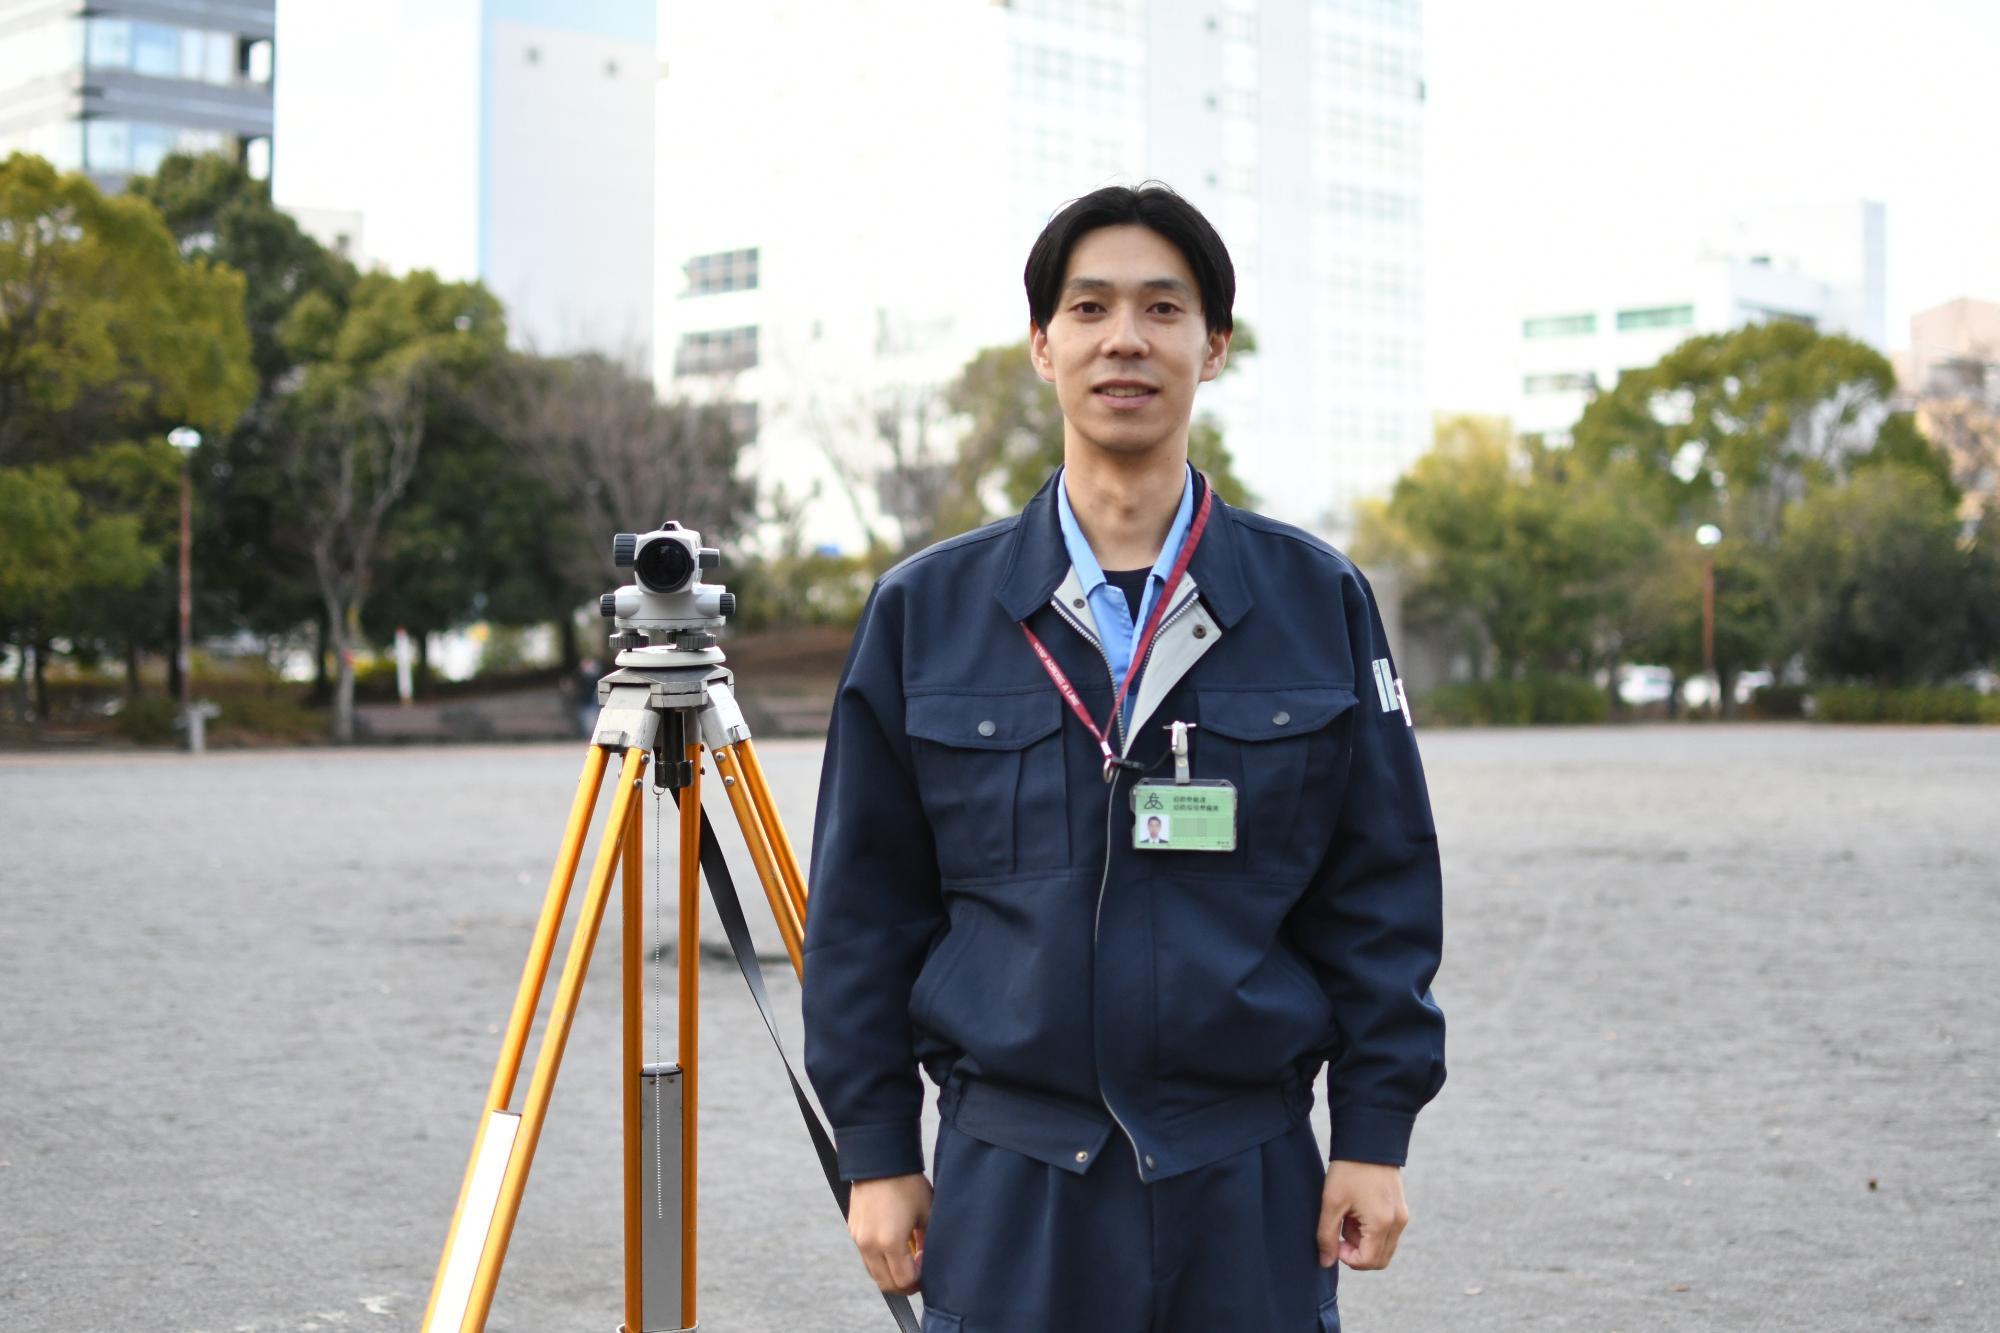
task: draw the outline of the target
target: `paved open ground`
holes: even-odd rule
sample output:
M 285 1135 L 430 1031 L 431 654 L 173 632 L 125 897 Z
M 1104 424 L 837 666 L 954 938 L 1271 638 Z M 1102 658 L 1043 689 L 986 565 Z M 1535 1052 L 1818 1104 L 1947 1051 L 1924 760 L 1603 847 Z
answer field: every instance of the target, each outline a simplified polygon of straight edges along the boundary
M 1420 1125 L 1407 1181 L 1415 1219 L 1387 1273 L 1346 1275 L 1342 1304 L 1350 1333 L 1480 1330 L 1988 1330 L 2000 1328 L 2000 732 L 1772 727 L 1448 733 L 1424 738 L 1447 865 L 1448 949 L 1438 993 L 1451 1020 L 1449 1085 Z M 0 1329 L 30 1333 L 127 1329 L 254 1333 L 415 1327 L 580 759 L 580 746 L 0 759 Z M 718 1333 L 889 1328 L 849 1249 L 741 982 L 719 958 L 705 965 L 703 1328 Z M 527 1333 L 614 1329 L 619 1273 L 615 938 L 600 953 L 489 1327 Z M 798 841 L 809 834 L 816 747 L 775 741 L 762 749 Z M 770 983 L 796 1034 L 796 986 L 776 967 Z

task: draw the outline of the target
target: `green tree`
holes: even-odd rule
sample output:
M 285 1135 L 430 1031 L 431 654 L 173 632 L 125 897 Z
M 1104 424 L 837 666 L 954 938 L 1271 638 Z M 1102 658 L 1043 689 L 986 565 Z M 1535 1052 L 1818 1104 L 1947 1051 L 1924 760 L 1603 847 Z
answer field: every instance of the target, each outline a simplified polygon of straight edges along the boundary
M 1658 550 L 1658 534 L 1629 496 L 1596 477 L 1568 469 L 1562 456 L 1516 442 L 1505 419 L 1473 416 L 1440 417 L 1433 447 L 1400 479 L 1387 503 L 1364 511 L 1358 547 L 1367 559 L 1391 560 L 1407 574 L 1406 615 L 1446 636 L 1477 678 L 1513 679 L 1529 672 L 1578 672 L 1616 656 L 1628 580 Z
M 230 429 L 208 434 L 194 460 L 196 626 L 242 628 L 274 639 L 290 637 L 300 625 L 323 620 L 323 605 L 304 544 L 294 538 L 301 524 L 283 465 L 291 450 L 282 402 L 295 361 L 282 330 L 296 302 L 313 293 L 344 307 L 357 276 L 353 265 L 302 230 L 291 216 L 273 205 L 267 183 L 254 180 L 235 159 L 218 155 L 172 155 L 151 176 L 134 178 L 130 193 L 154 204 L 185 254 L 205 256 L 244 275 L 243 305 L 257 385 L 253 406 Z M 322 626 L 319 661 L 324 671 L 326 634 Z
M 511 354 L 477 401 L 478 419 L 512 457 L 509 465 L 495 461 L 491 480 L 501 489 L 492 518 L 505 525 L 490 540 L 507 559 L 487 575 L 493 612 L 512 624 L 559 615 L 566 664 L 577 657 L 571 611 L 631 577 L 610 562 L 612 536 L 619 531 L 647 531 L 672 518 L 702 532 L 705 541 L 727 547 L 751 527 L 757 494 L 738 466 L 746 439 L 727 404 L 657 399 L 650 379 L 611 356 L 587 353 L 564 357 Z
M 1779 575 L 1792 632 L 1815 678 L 1902 687 L 1936 683 L 1980 663 L 1994 651 L 1991 607 L 2000 596 L 1994 551 L 1980 541 L 1966 540 L 1956 513 L 1956 497 L 1927 470 L 1889 465 L 1865 469 L 1844 484 L 1816 490 L 1789 514 L 1779 553 Z
M 1574 429 L 1572 453 L 1579 467 L 1607 476 L 1645 501 L 1664 526 L 1687 528 L 1714 521 L 1734 538 L 1766 549 L 1776 542 L 1785 510 L 1821 482 L 1836 480 L 1871 460 L 1921 464 L 1933 453 L 1903 415 L 1889 411 L 1896 380 L 1888 361 L 1867 345 L 1842 336 L 1822 335 L 1797 322 L 1779 320 L 1689 339 L 1652 366 L 1623 373 L 1614 388 L 1591 401 Z
M 361 617 L 380 563 L 383 526 L 411 483 L 434 411 L 447 399 L 483 382 L 505 347 L 504 318 L 498 301 L 478 283 L 449 283 L 423 270 L 401 277 L 375 272 L 358 279 L 345 306 L 321 292 L 301 297 L 284 323 L 283 338 L 300 371 L 285 405 L 285 468 L 336 656 L 333 735 L 340 742 L 352 741 L 354 720 L 354 656 L 365 643 Z
M 82 175 L 60 175 L 44 160 L 17 154 L 0 163 L 0 468 L 42 469 L 15 487 L 69 512 L 72 524 L 106 542 L 82 561 L 53 560 L 29 527 L 0 529 L 10 559 L 47 562 L 60 590 L 0 609 L 9 637 L 46 663 L 51 641 L 60 636 L 87 651 L 134 634 L 158 634 L 171 625 L 171 599 L 143 596 L 177 537 L 177 457 L 163 440 L 168 427 L 186 424 L 219 433 L 243 411 L 254 391 L 240 275 L 204 256 L 186 256 L 149 202 L 129 196 L 106 197 Z M 68 500 L 53 499 L 55 486 L 67 490 Z
M 43 159 L 17 154 L 0 163 L 0 466 L 43 461 L 73 453 L 78 445 L 138 434 L 154 423 L 169 422 L 218 431 L 233 422 L 255 391 L 242 308 L 242 277 L 200 256 L 185 259 L 151 204 L 132 196 L 105 196 L 81 174 L 60 175 Z

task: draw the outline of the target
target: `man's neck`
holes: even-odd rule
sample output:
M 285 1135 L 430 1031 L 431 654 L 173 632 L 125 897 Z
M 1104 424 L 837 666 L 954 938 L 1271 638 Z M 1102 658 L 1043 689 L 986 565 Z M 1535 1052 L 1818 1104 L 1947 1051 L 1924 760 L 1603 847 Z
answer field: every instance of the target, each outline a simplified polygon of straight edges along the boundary
M 1184 450 L 1152 450 L 1143 455 L 1122 456 L 1073 445 L 1066 452 L 1063 482 L 1073 514 L 1102 570 L 1149 568 L 1158 560 L 1185 488 L 1186 462 Z

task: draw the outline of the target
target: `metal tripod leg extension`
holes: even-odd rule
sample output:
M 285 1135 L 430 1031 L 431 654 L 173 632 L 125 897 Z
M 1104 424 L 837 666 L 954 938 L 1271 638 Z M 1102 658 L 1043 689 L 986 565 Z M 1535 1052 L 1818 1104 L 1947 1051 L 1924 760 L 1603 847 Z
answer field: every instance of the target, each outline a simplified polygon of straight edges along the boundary
M 672 1333 L 697 1327 L 695 1184 L 702 748 L 710 751 L 796 971 L 800 966 L 806 898 L 803 876 L 781 824 L 717 649 L 691 651 L 642 648 L 620 653 L 618 669 L 599 683 L 602 710 L 541 912 L 423 1323 L 424 1333 L 481 1333 L 487 1319 L 594 945 L 608 906 L 613 874 L 623 864 L 622 955 L 625 1297 L 622 1333 Z M 642 1057 L 643 841 L 638 798 L 650 756 L 657 786 L 676 790 L 679 809 L 678 1047 L 675 1063 L 645 1063 Z M 603 832 L 525 1098 L 519 1111 L 509 1109 L 604 772 L 612 753 L 623 754 L 608 826 Z

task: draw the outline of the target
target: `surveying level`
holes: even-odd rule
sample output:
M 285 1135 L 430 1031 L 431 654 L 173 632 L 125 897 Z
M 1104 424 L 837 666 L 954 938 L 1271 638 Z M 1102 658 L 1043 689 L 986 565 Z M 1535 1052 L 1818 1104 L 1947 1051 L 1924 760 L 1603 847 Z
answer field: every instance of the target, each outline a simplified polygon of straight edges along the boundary
M 640 587 L 604 596 L 602 610 L 617 623 L 615 669 L 597 684 L 601 708 L 532 941 L 421 1328 L 426 1333 L 483 1333 L 595 944 L 622 863 L 624 1315 L 619 1333 L 674 1333 L 696 1327 L 696 1121 L 698 1077 L 699 888 L 704 871 L 731 945 L 775 1043 L 779 1035 L 726 864 L 700 804 L 704 749 L 722 784 L 796 974 L 801 974 L 807 888 L 733 693 L 733 677 L 712 633 L 733 608 L 733 598 L 698 579 L 719 558 L 693 533 L 670 522 L 652 534 L 619 534 L 613 552 L 621 566 L 637 564 Z M 639 796 L 650 760 L 656 790 L 669 791 L 679 806 L 677 1056 L 673 1063 L 646 1063 L 642 1055 L 643 851 Z M 525 1098 L 512 1110 L 515 1086 L 603 779 L 613 754 L 622 755 L 611 804 Z M 830 1185 L 844 1214 L 848 1190 L 835 1171 L 832 1142 L 780 1041 L 778 1048 Z M 901 1329 L 917 1333 L 905 1298 L 884 1295 Z

